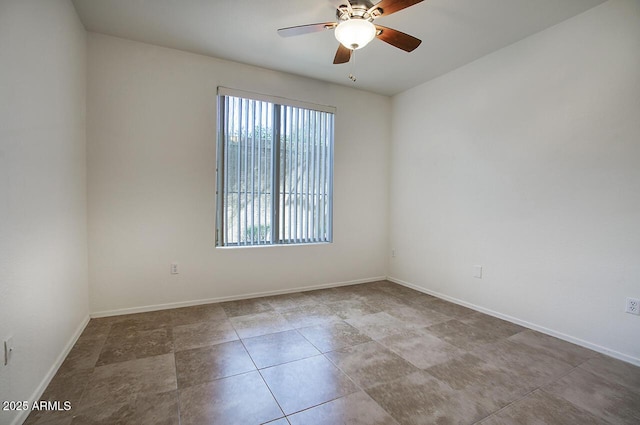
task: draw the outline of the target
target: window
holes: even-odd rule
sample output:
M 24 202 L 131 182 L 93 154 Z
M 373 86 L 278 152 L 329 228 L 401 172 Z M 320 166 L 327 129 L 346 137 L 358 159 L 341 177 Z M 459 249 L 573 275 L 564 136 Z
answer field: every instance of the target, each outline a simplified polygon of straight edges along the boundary
M 218 93 L 219 122 L 217 181 L 217 246 L 248 246 L 332 242 L 332 192 L 334 108 L 327 107 L 219 88 Z

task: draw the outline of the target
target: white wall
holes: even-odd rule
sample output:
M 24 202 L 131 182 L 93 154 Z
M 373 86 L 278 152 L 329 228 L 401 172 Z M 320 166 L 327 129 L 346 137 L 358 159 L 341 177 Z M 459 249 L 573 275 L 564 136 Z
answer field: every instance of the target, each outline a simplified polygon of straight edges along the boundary
M 28 400 L 38 396 L 66 350 L 88 318 L 88 297 L 86 221 L 85 122 L 85 53 L 86 47 L 85 32 L 71 3 L 66 0 L 1 0 L 0 5 L 0 345 L 7 336 L 13 335 L 15 345 L 14 358 L 7 367 L 0 365 L 0 400 Z M 0 411 L 0 424 L 6 424 L 19 419 L 13 412 Z
M 625 297 L 640 297 L 640 1 L 612 0 L 578 16 L 393 98 L 390 234 L 391 245 L 398 253 L 390 263 L 391 277 L 455 299 L 617 352 L 617 356 L 640 364 L 640 317 L 623 313 Z M 482 280 L 472 278 L 474 264 L 485 266 Z
M 386 251 L 388 244 L 388 143 L 390 136 L 390 98 L 318 81 L 170 49 L 89 33 L 88 38 L 88 144 L 89 234 L 91 310 L 96 313 L 147 306 L 229 297 L 385 276 L 387 269 Z M 223 249 L 214 248 L 215 211 L 216 121 L 216 90 L 218 85 L 337 107 L 335 142 L 334 243 L 328 245 Z M 181 269 L 180 275 L 169 275 L 169 264 L 176 261 Z

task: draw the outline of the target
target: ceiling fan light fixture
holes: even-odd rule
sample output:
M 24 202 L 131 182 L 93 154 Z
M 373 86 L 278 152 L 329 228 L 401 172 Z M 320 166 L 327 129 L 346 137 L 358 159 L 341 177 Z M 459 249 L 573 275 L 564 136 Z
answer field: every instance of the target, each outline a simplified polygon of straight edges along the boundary
M 364 19 L 352 18 L 340 23 L 335 29 L 335 38 L 344 46 L 352 50 L 360 49 L 368 44 L 376 36 L 376 27 L 369 21 Z

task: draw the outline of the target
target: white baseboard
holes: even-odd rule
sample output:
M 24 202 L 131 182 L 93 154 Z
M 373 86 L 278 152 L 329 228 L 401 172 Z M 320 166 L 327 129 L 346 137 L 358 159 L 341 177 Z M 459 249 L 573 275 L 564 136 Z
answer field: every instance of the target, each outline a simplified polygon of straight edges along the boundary
M 29 399 L 29 405 L 33 406 L 34 401 L 38 401 L 57 372 L 59 368 L 75 344 L 91 318 L 87 315 L 81 322 L 68 342 L 63 350 L 59 355 Z M 15 417 L 11 425 L 18 425 L 23 423 L 31 412 L 31 410 L 27 410 L 25 411 L 21 411 L 19 415 Z
M 299 287 L 283 290 L 279 290 L 259 292 L 229 296 L 178 302 L 145 306 L 101 311 L 91 313 L 91 318 L 98 318 L 162 310 L 206 304 L 255 298 L 299 292 L 358 284 L 379 281 L 387 279 L 386 276 L 373 277 L 348 281 L 328 283 L 310 286 Z
M 429 290 L 419 286 L 387 275 L 386 279 L 390 281 L 438 298 L 496 317 L 525 327 L 566 341 L 635 365 L 640 367 L 640 359 L 599 345 L 594 343 L 589 342 L 540 325 L 523 320 L 464 301 L 444 294 Z

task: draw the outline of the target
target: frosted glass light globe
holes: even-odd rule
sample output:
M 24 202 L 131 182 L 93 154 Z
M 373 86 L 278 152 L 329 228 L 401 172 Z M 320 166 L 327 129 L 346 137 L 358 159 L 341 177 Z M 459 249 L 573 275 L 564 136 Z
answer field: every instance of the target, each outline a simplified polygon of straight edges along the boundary
M 335 28 L 335 38 L 344 46 L 352 50 L 360 49 L 365 46 L 374 38 L 375 38 L 376 30 L 375 26 L 369 21 L 362 19 L 353 18 L 342 22 Z

